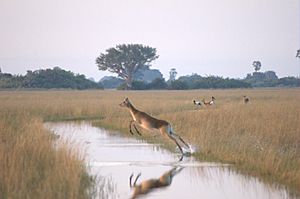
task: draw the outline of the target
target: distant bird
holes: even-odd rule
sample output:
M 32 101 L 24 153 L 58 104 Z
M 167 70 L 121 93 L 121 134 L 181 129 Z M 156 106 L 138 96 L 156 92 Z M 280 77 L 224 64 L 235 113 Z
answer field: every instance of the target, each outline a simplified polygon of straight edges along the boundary
M 193 103 L 197 106 L 199 107 L 203 104 L 199 101 L 193 100 Z
M 214 103 L 215 98 L 212 96 L 212 98 L 210 102 L 209 101 L 210 105 L 211 105 L 215 104 Z
M 202 100 L 203 104 L 207 106 L 209 106 L 215 104 L 214 100 L 215 102 L 216 99 L 212 96 L 212 97 L 211 101 L 207 102 L 206 103 L 205 99 Z
M 243 99 L 245 104 L 249 103 L 250 99 L 248 97 L 244 96 L 243 95 Z

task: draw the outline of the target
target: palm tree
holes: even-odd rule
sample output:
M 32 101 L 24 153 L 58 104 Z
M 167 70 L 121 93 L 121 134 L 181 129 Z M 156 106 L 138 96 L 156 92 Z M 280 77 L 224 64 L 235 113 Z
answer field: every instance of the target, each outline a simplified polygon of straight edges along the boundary
M 254 61 L 253 64 L 252 64 L 255 70 L 255 72 L 259 71 L 261 68 L 261 62 L 259 61 Z
M 177 72 L 175 68 L 172 68 L 169 73 L 170 77 L 169 76 L 169 81 L 174 81 L 176 78 Z

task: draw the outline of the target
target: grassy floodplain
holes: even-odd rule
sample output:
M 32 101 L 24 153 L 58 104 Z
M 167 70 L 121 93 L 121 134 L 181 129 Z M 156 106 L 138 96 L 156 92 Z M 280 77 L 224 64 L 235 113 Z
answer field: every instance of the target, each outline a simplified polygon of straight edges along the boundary
M 81 178 L 83 171 L 82 162 L 78 156 L 64 146 L 58 151 L 53 150 L 42 126 L 43 121 L 75 120 L 90 119 L 95 120 L 98 124 L 108 128 L 117 129 L 129 136 L 128 125 L 131 119 L 128 110 L 117 106 L 127 96 L 137 108 L 146 112 L 155 117 L 169 121 L 177 133 L 190 143 L 200 148 L 200 152 L 194 155 L 201 159 L 209 159 L 232 163 L 242 172 L 257 176 L 267 180 L 278 182 L 285 185 L 299 193 L 300 185 L 300 89 L 239 89 L 235 90 L 203 90 L 181 91 L 0 91 L 0 121 L 1 139 L 0 162 L 1 168 L 6 168 L 0 170 L 0 193 L 13 194 L 15 190 L 22 188 L 23 193 L 35 195 L 47 193 L 59 189 L 58 194 L 76 194 L 81 197 L 84 192 L 75 191 L 79 187 L 83 187 Z M 210 99 L 212 95 L 216 98 L 216 104 L 211 107 L 196 108 L 192 103 L 193 99 Z M 160 142 L 160 136 L 154 138 L 150 133 L 142 131 L 145 138 Z M 250 104 L 243 104 L 242 95 L 250 96 Z M 62 187 L 57 187 L 61 182 L 70 189 L 65 193 Z M 174 144 L 166 140 L 165 146 L 175 148 Z M 28 168 L 39 170 L 38 175 Z M 33 152 L 37 152 L 36 157 L 32 157 Z M 32 185 L 38 188 L 33 190 Z M 44 189 L 51 186 L 50 190 Z M 38 162 L 43 162 L 40 166 Z
M 86 170 L 83 154 L 77 148 L 66 141 L 56 142 L 55 138 L 44 128 L 43 123 L 44 117 L 43 113 L 37 114 L 38 110 L 36 104 L 39 103 L 39 93 L 17 92 L 4 92 L 0 91 L 0 199 L 53 199 L 74 198 L 81 199 L 90 198 L 94 182 L 93 177 L 89 176 Z

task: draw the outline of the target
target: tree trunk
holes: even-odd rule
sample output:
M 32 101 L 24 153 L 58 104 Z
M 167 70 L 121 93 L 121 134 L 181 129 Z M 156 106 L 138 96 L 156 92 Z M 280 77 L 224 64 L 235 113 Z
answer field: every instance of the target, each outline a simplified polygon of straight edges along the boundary
M 126 88 L 127 90 L 131 90 L 132 88 L 132 75 L 129 75 L 126 79 Z

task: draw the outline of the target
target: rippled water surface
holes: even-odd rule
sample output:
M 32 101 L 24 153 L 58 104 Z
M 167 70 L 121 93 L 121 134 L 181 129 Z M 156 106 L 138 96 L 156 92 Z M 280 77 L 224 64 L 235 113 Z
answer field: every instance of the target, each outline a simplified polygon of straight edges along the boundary
M 89 122 L 74 123 L 76 122 L 69 122 L 65 123 L 46 123 L 45 126 L 56 134 L 60 135 L 60 139 L 71 139 L 74 143 L 79 143 L 86 154 L 86 163 L 90 168 L 90 172 L 95 175 L 105 177 L 109 183 L 101 189 L 107 193 L 106 197 L 111 198 L 130 198 L 135 194 L 140 197 L 145 198 L 165 199 L 170 198 L 192 198 L 219 199 L 225 198 L 232 199 L 274 199 L 291 198 L 285 189 L 278 187 L 265 184 L 255 178 L 244 176 L 235 172 L 227 165 L 195 161 L 192 157 L 186 157 L 179 162 L 179 154 L 173 154 L 165 150 L 158 145 L 150 144 L 131 138 L 125 138 L 120 136 L 115 132 L 109 132 L 104 129 L 91 126 Z M 130 187 L 129 180 L 132 173 L 132 185 L 139 174 L 140 176 L 136 182 L 135 186 Z

